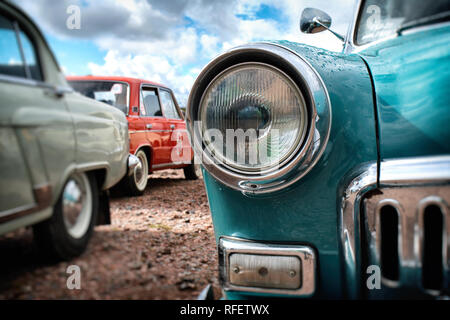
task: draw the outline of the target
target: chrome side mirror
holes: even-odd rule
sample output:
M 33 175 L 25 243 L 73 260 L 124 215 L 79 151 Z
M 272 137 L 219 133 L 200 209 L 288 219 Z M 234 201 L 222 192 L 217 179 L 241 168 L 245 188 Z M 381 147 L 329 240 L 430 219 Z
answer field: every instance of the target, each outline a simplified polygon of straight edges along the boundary
M 308 33 L 317 33 L 326 30 L 330 31 L 332 33 L 342 41 L 344 41 L 344 37 L 330 29 L 331 24 L 332 20 L 330 16 L 326 13 L 321 10 L 313 8 L 305 8 L 302 13 L 300 21 L 300 28 L 301 32 Z
M 302 13 L 300 21 L 300 30 L 305 33 L 316 33 L 321 32 L 327 29 L 331 26 L 332 21 L 330 16 L 326 13 L 318 9 L 312 8 L 305 8 Z

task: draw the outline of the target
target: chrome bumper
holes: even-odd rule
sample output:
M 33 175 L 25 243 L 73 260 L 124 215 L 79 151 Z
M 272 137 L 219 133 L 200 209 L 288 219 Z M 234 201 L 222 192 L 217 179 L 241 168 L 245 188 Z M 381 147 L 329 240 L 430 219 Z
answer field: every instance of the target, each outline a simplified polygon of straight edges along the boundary
M 134 169 L 139 163 L 139 158 L 134 155 L 130 154 L 129 155 L 127 162 L 127 174 L 130 175 L 132 174 Z
M 255 293 L 264 293 L 295 296 L 310 296 L 314 294 L 316 285 L 316 255 L 313 249 L 307 246 L 299 245 L 283 245 L 263 243 L 248 241 L 241 239 L 222 237 L 219 241 L 219 276 L 222 287 L 226 291 L 237 291 Z

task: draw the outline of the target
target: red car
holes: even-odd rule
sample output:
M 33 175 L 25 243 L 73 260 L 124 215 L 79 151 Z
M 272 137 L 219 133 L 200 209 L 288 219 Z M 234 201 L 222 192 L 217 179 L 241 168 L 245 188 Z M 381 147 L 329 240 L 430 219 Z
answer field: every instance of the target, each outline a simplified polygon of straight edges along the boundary
M 109 104 L 123 111 L 127 116 L 130 138 L 130 152 L 137 156 L 140 161 L 133 172 L 122 180 L 119 186 L 124 187 L 129 195 L 142 195 L 146 187 L 149 173 L 157 170 L 173 168 L 183 168 L 186 179 L 197 179 L 200 174 L 200 167 L 193 164 L 193 153 L 189 140 L 183 116 L 173 93 L 168 87 L 149 81 L 125 77 L 77 76 L 72 76 L 67 78 L 73 89 L 86 96 Z

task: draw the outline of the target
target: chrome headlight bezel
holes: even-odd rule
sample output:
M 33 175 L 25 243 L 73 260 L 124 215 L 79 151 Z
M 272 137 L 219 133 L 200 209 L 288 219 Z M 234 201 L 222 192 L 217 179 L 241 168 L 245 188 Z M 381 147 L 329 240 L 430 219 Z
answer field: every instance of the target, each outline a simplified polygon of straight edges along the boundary
M 297 91 L 301 105 L 299 105 L 299 109 L 307 116 L 306 103 L 301 91 L 293 80 L 285 73 L 274 66 L 258 62 L 245 62 L 243 63 L 233 65 L 220 72 L 208 85 L 204 91 L 200 100 L 199 107 L 200 118 L 202 118 L 203 107 L 205 98 L 210 88 L 220 77 L 233 70 L 241 70 L 247 67 L 259 67 L 264 68 L 280 75 L 287 81 L 289 81 L 293 88 Z M 305 120 L 301 125 L 299 132 L 300 134 L 296 136 L 295 141 L 290 150 L 280 159 L 280 163 L 276 167 L 281 167 L 292 159 L 292 158 L 299 150 L 307 134 L 308 121 L 304 119 L 301 120 Z M 253 176 L 263 175 L 264 176 L 268 175 L 275 170 L 271 167 L 266 168 L 262 167 L 254 171 L 248 169 L 246 170 L 240 169 L 232 164 L 228 164 L 225 156 L 215 153 L 214 156 L 220 161 L 223 166 L 233 172 L 244 175 Z M 208 145 L 205 145 L 206 151 L 210 154 L 214 151 L 210 149 Z M 203 125 L 205 125 L 205 121 L 203 120 Z
M 280 45 L 271 43 L 255 43 L 234 48 L 211 61 L 202 71 L 193 85 L 188 102 L 186 119 L 193 146 L 197 155 L 202 157 L 202 166 L 216 179 L 229 187 L 247 194 L 260 194 L 273 192 L 292 185 L 310 171 L 322 154 L 328 141 L 331 127 L 331 104 L 327 90 L 320 76 L 308 62 L 296 53 Z M 259 171 L 255 174 L 246 172 L 238 172 L 216 162 L 203 143 L 201 130 L 196 123 L 199 118 L 198 114 L 201 100 L 211 82 L 222 72 L 232 66 L 242 63 L 256 63 L 266 64 L 278 69 L 289 77 L 298 87 L 306 102 L 308 114 L 308 127 L 306 131 L 306 135 L 293 156 L 276 170 Z

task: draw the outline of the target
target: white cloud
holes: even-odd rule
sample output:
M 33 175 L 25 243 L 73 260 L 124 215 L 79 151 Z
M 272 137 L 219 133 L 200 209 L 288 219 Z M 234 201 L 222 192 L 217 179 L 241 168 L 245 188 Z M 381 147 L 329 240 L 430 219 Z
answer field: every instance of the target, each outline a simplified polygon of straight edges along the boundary
M 182 104 L 186 103 L 189 90 L 202 67 L 212 58 L 225 50 L 238 45 L 256 40 L 283 39 L 305 43 L 333 50 L 340 50 L 342 46 L 341 42 L 329 32 L 312 35 L 302 34 L 299 30 L 299 20 L 302 9 L 306 7 L 316 7 L 329 13 L 333 20 L 332 28 L 338 32 L 344 34 L 353 13 L 354 0 L 319 1 L 315 0 L 114 0 L 87 1 L 83 0 L 43 0 L 39 3 L 32 0 L 15 0 L 28 11 L 47 32 L 64 39 L 75 37 L 92 40 L 100 49 L 107 51 L 103 64 L 87 63 L 92 74 L 133 76 L 163 83 L 172 88 Z M 65 10 L 69 4 L 78 4 L 81 8 L 81 30 L 67 30 L 65 22 L 67 15 Z M 268 5 L 277 9 L 281 17 L 262 20 L 257 14 L 262 5 Z
M 205 34 L 203 34 L 200 38 L 201 52 L 205 57 L 209 58 L 213 58 L 217 54 L 220 43 L 220 41 L 219 37 Z
M 186 100 L 190 89 L 195 79 L 192 74 L 183 75 L 179 69 L 169 62 L 167 58 L 161 56 L 149 54 L 131 55 L 133 54 L 125 54 L 116 50 L 109 50 L 104 59 L 104 63 L 101 65 L 93 63 L 88 63 L 88 67 L 94 75 L 109 75 L 114 76 L 119 75 L 140 78 L 168 85 L 174 90 L 179 101 L 182 105 L 186 105 Z

